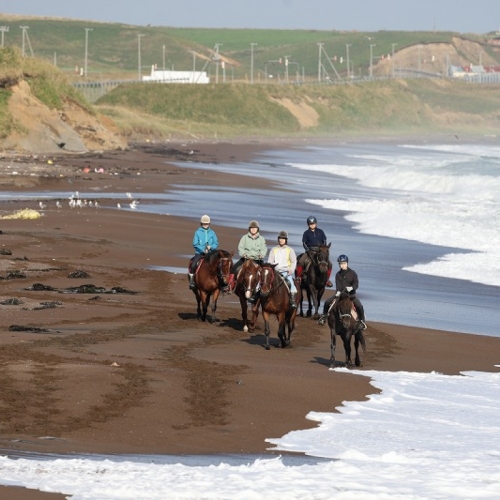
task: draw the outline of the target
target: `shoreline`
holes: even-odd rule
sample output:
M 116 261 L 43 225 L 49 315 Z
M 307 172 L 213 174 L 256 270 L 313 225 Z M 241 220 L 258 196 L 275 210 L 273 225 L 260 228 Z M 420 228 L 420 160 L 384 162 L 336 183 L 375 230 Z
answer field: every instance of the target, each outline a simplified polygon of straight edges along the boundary
M 229 453 L 272 455 L 264 438 L 279 437 L 293 430 L 317 426 L 305 417 L 310 411 L 333 412 L 345 401 L 363 400 L 377 391 L 366 378 L 328 371 L 329 331 L 310 319 L 298 318 L 291 349 L 263 350 L 262 319 L 254 335 L 242 333 L 239 305 L 233 295 L 219 300 L 218 315 L 221 325 L 197 322 L 194 295 L 188 290 L 186 276 L 146 269 L 148 265 L 185 268 L 196 223 L 187 218 L 108 209 L 59 210 L 51 206 L 44 217 L 34 220 L 0 220 L 0 245 L 13 253 L 1 256 L 2 291 L 0 300 L 19 299 L 20 305 L 1 305 L 0 338 L 2 405 L 6 409 L 0 435 L 0 448 L 41 453 L 159 453 L 177 455 Z M 149 145 L 144 149 L 54 159 L 52 173 L 46 177 L 0 175 L 3 191 L 10 182 L 14 191 L 111 189 L 124 193 L 156 190 L 181 183 L 187 191 L 193 182 L 193 171 L 167 161 L 242 162 L 273 146 L 183 143 L 171 146 L 173 156 L 166 158 Z M 367 346 L 363 369 L 394 371 L 436 371 L 451 375 L 470 370 L 497 371 L 500 357 L 499 338 L 368 321 Z M 61 290 L 88 283 L 108 289 L 118 286 L 138 294 L 74 294 L 26 290 L 36 282 Z M 249 177 L 198 171 L 207 185 L 247 186 L 253 182 Z M 222 248 L 235 249 L 243 231 L 216 225 Z M 22 208 L 20 202 L 0 202 L 0 216 Z M 49 330 L 14 332 L 8 329 L 15 324 Z M 88 273 L 88 279 L 71 279 L 69 274 L 79 269 Z M 13 270 L 26 274 L 24 278 L 4 279 Z M 272 324 L 271 341 L 277 343 L 276 324 Z M 53 307 L 39 309 L 41 303 L 54 303 Z M 343 349 L 338 346 L 338 360 L 343 359 Z M 46 160 L 35 162 L 47 169 Z

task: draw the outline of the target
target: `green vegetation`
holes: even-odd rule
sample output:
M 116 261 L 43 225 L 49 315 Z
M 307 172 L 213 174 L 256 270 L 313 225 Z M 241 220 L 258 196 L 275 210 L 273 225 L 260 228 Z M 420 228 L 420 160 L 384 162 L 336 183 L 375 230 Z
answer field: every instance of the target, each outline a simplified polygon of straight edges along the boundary
M 318 72 L 318 43 L 322 43 L 326 54 L 334 61 L 337 71 L 342 74 L 346 73 L 346 45 L 349 46 L 351 71 L 357 75 L 366 75 L 370 62 L 370 44 L 375 61 L 381 58 L 409 47 L 441 42 L 450 44 L 454 38 L 460 37 L 484 44 L 484 52 L 500 63 L 500 55 L 485 43 L 490 35 L 466 35 L 448 32 L 415 32 L 393 31 L 359 32 L 300 30 L 276 30 L 176 28 L 163 26 L 138 26 L 78 20 L 18 17 L 14 20 L 6 15 L 0 15 L 0 22 L 4 25 L 12 25 L 10 31 L 5 34 L 5 46 L 22 47 L 22 32 L 18 25 L 29 25 L 25 47 L 26 53 L 54 64 L 74 80 L 82 77 L 78 73 L 85 65 L 85 41 L 87 36 L 87 75 L 89 80 L 97 80 L 119 78 L 133 78 L 137 76 L 139 59 L 138 42 L 140 36 L 142 74 L 148 74 L 155 63 L 159 69 L 191 70 L 194 63 L 197 70 L 216 71 L 213 56 L 214 47 L 218 43 L 220 55 L 226 60 L 228 78 L 242 80 L 249 78 L 251 63 L 251 44 L 257 44 L 253 46 L 255 75 L 263 76 L 266 71 L 283 74 L 285 56 L 290 61 L 290 73 L 314 77 Z M 478 63 L 480 58 L 477 52 L 471 62 Z
M 133 135 L 133 131 L 152 136 L 165 136 L 174 133 L 203 137 L 260 136 L 309 136 L 349 135 L 373 133 L 379 135 L 440 131 L 451 133 L 462 131 L 474 133 L 496 133 L 500 116 L 500 96 L 495 86 L 473 86 L 447 80 L 416 79 L 407 81 L 397 80 L 378 81 L 347 85 L 254 85 L 242 84 L 192 85 L 132 84 L 120 86 L 99 100 L 97 106 L 101 113 L 113 118 L 126 135 Z

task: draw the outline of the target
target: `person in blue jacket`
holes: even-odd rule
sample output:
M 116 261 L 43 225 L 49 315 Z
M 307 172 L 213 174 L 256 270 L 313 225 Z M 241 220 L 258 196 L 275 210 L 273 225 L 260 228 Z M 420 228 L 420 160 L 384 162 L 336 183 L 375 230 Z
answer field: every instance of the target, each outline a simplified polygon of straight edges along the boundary
M 190 290 L 195 288 L 194 275 L 198 262 L 206 253 L 217 249 L 219 244 L 217 236 L 214 230 L 210 226 L 211 221 L 209 215 L 203 215 L 200 220 L 200 227 L 196 229 L 193 239 L 193 246 L 195 251 L 195 255 L 190 261 L 188 268 L 189 286 Z

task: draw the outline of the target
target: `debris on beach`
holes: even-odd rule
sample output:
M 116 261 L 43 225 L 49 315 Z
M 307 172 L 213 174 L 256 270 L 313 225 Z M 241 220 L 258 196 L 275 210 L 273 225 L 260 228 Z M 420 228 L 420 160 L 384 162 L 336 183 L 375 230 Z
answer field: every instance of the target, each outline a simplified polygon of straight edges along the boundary
M 96 294 L 138 294 L 139 292 L 129 290 L 119 286 L 108 289 L 104 287 L 99 287 L 93 284 L 86 284 L 75 287 L 70 287 L 62 289 L 55 288 L 50 286 L 39 283 L 35 283 L 30 287 L 24 289 L 30 291 L 54 291 L 60 293 Z
M 49 302 L 41 302 L 39 307 L 35 307 L 33 310 L 53 309 L 54 308 L 59 307 L 63 305 L 62 302 L 58 301 L 51 301 Z
M 24 219 L 26 220 L 31 219 L 29 220 L 36 219 L 43 217 L 41 213 L 35 210 L 34 210 L 26 208 L 21 210 L 20 210 L 8 215 L 3 216 L 0 218 L 5 219 Z
M 4 247 L 3 247 L 1 248 L 0 249 L 0 255 L 12 255 L 12 251 L 11 250 Z
M 90 275 L 86 272 L 82 270 L 77 270 L 73 272 L 71 272 L 68 276 L 68 278 L 90 278 Z
M 43 328 L 37 327 L 33 327 L 18 325 L 13 325 L 9 326 L 9 331 L 18 332 L 23 332 L 42 333 L 50 333 L 50 330 Z
M 7 299 L 0 302 L 0 305 L 14 305 L 14 306 L 18 305 L 22 305 L 23 303 L 24 302 L 17 298 L 9 298 L 11 299 Z
M 5 278 L 3 278 L 7 280 L 20 279 L 25 279 L 28 277 L 23 273 L 19 271 L 15 270 L 10 272 L 9 272 Z

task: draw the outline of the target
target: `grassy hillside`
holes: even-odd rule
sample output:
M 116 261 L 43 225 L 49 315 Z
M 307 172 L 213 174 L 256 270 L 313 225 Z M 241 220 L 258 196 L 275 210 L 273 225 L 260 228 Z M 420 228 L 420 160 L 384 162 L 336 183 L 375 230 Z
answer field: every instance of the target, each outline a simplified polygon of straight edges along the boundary
M 125 135 L 133 136 L 138 133 L 148 137 L 164 137 L 172 134 L 204 138 L 246 136 L 335 136 L 363 134 L 401 134 L 443 132 L 452 133 L 465 132 L 477 134 L 497 133 L 500 117 L 500 95 L 497 87 L 473 86 L 451 81 L 418 79 L 407 81 L 395 80 L 367 82 L 343 86 L 291 85 L 268 85 L 264 86 L 241 84 L 195 85 L 130 84 L 119 87 L 99 100 L 97 109 L 115 119 Z M 305 116 L 316 120 L 304 120 Z
M 9 112 L 8 103 L 12 86 L 23 80 L 27 81 L 34 96 L 51 109 L 61 109 L 64 99 L 71 99 L 79 104 L 85 109 L 92 111 L 90 107 L 70 83 L 64 74 L 45 61 L 34 58 L 23 57 L 17 48 L 0 48 L 0 138 L 6 137 L 17 127 Z
M 148 74 L 153 63 L 162 69 L 191 70 L 194 64 L 197 70 L 205 69 L 214 73 L 213 48 L 219 43 L 219 53 L 227 63 L 228 78 L 244 80 L 249 78 L 251 63 L 251 43 L 254 43 L 254 75 L 263 75 L 266 71 L 283 74 L 285 57 L 290 61 L 289 71 L 314 78 L 318 71 L 318 43 L 324 44 L 324 50 L 339 73 L 346 73 L 347 48 L 348 44 L 351 70 L 355 75 L 366 75 L 370 62 L 370 45 L 372 45 L 373 65 L 390 53 L 403 51 L 409 47 L 439 43 L 451 44 L 457 36 L 481 43 L 482 58 L 500 62 L 500 54 L 487 44 L 488 35 L 461 34 L 446 32 L 420 32 L 380 31 L 375 33 L 303 30 L 253 30 L 177 28 L 158 26 L 140 26 L 61 19 L 12 17 L 0 14 L 0 23 L 11 28 L 5 35 L 5 46 L 22 48 L 22 31 L 19 26 L 29 26 L 25 43 L 25 53 L 50 62 L 73 78 L 79 78 L 74 70 L 85 66 L 85 39 L 88 35 L 87 60 L 88 79 L 100 80 L 120 77 L 134 78 L 138 75 L 139 49 L 139 34 L 141 49 L 141 70 L 143 74 Z M 464 55 L 473 63 L 479 63 L 479 50 Z M 458 48 L 454 53 L 456 65 L 461 56 Z

